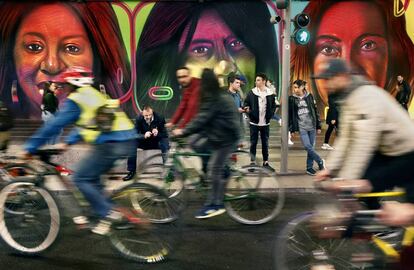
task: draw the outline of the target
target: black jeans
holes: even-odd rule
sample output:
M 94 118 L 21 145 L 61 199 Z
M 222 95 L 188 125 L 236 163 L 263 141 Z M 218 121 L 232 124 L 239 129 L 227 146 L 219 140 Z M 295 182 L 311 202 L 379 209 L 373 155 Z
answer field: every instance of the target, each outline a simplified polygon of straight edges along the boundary
M 414 203 L 414 177 L 413 179 L 414 171 L 414 151 L 400 156 L 387 156 L 377 153 L 374 155 L 362 179 L 368 179 L 371 183 L 373 187 L 373 192 L 379 192 L 396 187 L 401 187 L 405 189 L 406 194 L 406 198 L 408 202 Z
M 335 124 L 331 124 L 331 123 L 328 125 L 328 129 L 326 131 L 324 141 L 325 144 L 328 144 L 329 142 L 332 131 L 337 128 L 337 125 Z
M 150 138 L 151 139 L 137 139 L 136 142 L 136 148 L 139 148 L 145 150 L 156 149 L 160 149 L 163 155 L 163 163 L 165 163 L 167 156 L 169 148 L 169 139 L 167 138 L 159 138 L 154 139 Z M 136 171 L 137 163 L 137 151 L 135 150 L 133 155 L 128 157 L 127 164 L 127 170 L 135 172 Z
M 259 132 L 260 136 L 262 145 L 262 150 L 263 162 L 268 161 L 268 155 L 269 157 L 268 151 L 269 129 L 270 129 L 269 125 L 265 126 L 259 126 L 251 125 L 250 123 L 250 150 L 251 160 L 253 163 L 256 159 L 256 147 L 257 147 Z

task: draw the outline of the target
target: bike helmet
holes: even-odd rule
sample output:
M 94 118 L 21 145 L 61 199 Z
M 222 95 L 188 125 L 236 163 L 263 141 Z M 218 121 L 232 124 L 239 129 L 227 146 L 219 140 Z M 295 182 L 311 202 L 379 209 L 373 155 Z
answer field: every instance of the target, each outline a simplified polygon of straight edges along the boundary
M 74 85 L 78 87 L 91 86 L 94 82 L 94 77 L 92 72 L 93 71 L 88 68 L 83 67 L 79 66 L 73 66 L 64 71 L 62 75 L 62 76 L 65 81 L 70 84 Z

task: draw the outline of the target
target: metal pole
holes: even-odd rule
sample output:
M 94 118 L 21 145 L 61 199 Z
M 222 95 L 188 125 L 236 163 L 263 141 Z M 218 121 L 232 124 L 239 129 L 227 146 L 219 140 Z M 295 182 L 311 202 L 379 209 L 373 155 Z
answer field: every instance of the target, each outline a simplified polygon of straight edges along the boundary
M 292 3 L 288 3 L 287 8 L 283 9 L 284 13 L 284 19 L 283 36 L 282 67 L 282 94 L 281 92 L 282 116 L 281 139 L 281 160 L 280 173 L 288 173 L 288 100 L 290 84 L 290 58 L 291 50 L 290 52 L 291 33 L 290 4 Z

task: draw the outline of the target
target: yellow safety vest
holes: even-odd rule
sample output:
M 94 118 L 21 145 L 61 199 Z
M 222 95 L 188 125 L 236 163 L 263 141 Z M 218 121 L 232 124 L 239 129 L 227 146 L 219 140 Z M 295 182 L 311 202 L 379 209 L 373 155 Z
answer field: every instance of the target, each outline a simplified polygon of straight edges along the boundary
M 101 133 L 97 128 L 95 121 L 96 114 L 98 108 L 108 103 L 113 103 L 114 100 L 109 99 L 104 95 L 94 88 L 90 86 L 88 87 L 83 87 L 79 88 L 68 96 L 68 99 L 72 100 L 79 106 L 81 110 L 81 114 L 76 124 L 80 129 L 80 134 L 84 140 L 89 143 L 95 142 L 97 138 Z M 115 118 L 112 124 L 111 131 L 117 131 L 130 130 L 135 128 L 132 122 L 123 111 L 115 112 Z

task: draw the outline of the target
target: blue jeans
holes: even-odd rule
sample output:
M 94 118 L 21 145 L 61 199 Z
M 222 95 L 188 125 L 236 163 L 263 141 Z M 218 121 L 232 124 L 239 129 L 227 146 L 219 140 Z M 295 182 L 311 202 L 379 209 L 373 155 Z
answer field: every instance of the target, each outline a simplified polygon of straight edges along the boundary
M 43 110 L 41 114 L 42 119 L 46 125 L 49 121 L 50 122 L 55 118 L 55 114 L 52 113 L 48 111 Z M 57 143 L 59 138 L 63 131 L 59 134 L 50 138 L 47 143 L 53 145 Z
M 144 150 L 155 149 L 160 149 L 163 155 L 163 163 L 165 163 L 168 155 L 169 146 L 169 142 L 168 138 L 162 138 L 158 139 L 140 139 L 136 140 L 135 150 L 133 154 L 132 155 L 128 157 L 127 164 L 127 170 L 130 172 L 134 172 L 136 171 L 137 163 L 137 153 L 136 149 L 139 148 Z
M 95 213 L 102 218 L 106 216 L 113 206 L 112 201 L 104 193 L 104 186 L 100 180 L 100 176 L 110 170 L 118 159 L 122 159 L 132 155 L 133 151 L 136 151 L 135 144 L 135 140 L 128 140 L 130 141 L 118 142 L 111 142 L 95 145 L 93 145 L 91 150 L 86 157 L 79 162 L 77 169 L 74 174 L 73 179 L 74 182 L 78 188 L 83 194 L 85 198 L 90 204 Z
M 313 161 L 316 161 L 318 165 L 322 163 L 322 160 L 314 148 L 316 136 L 316 130 L 314 129 L 310 131 L 301 130 L 299 131 L 301 140 L 304 147 L 307 152 L 307 159 L 306 168 L 309 169 L 313 168 Z

